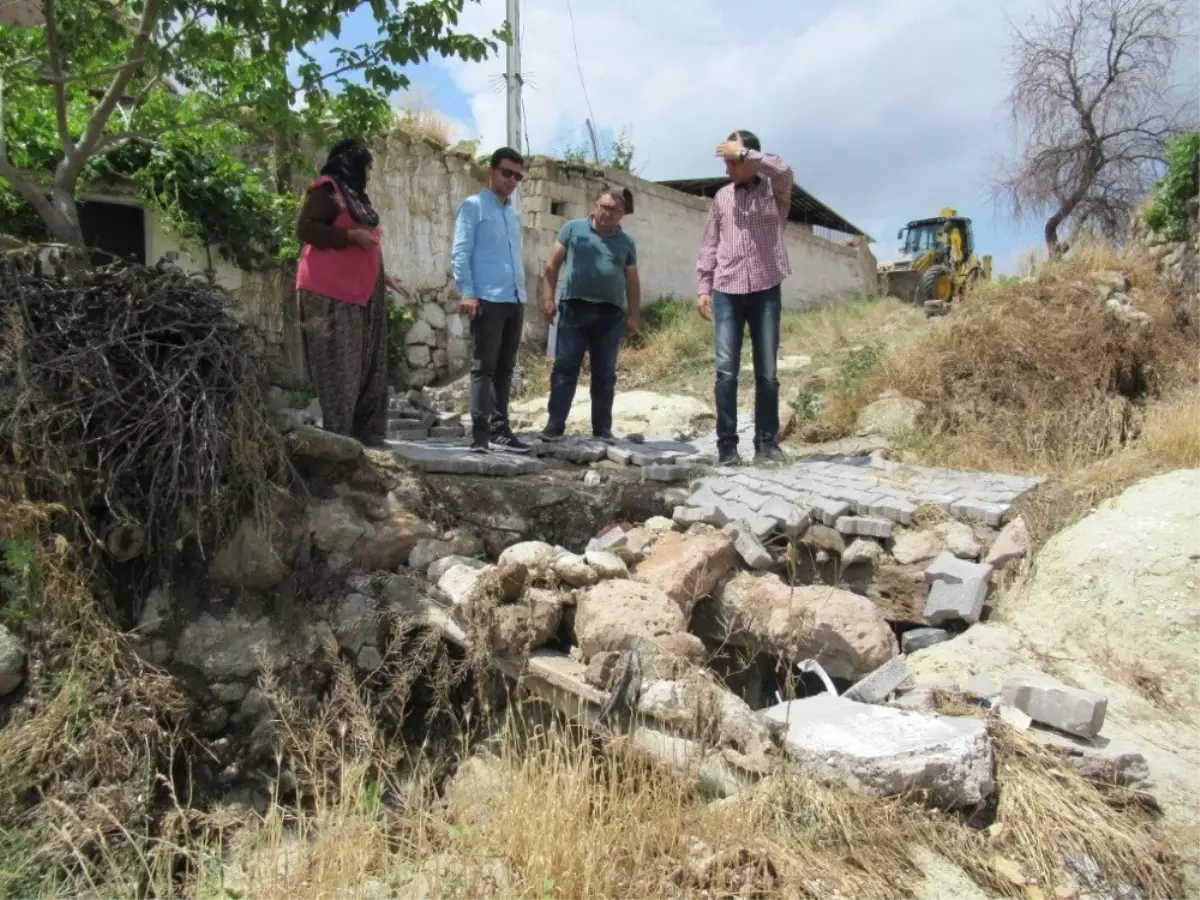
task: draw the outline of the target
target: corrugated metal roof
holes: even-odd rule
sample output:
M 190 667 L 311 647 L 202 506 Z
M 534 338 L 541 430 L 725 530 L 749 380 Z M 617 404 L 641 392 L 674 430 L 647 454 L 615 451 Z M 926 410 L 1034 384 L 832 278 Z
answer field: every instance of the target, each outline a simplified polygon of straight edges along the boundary
M 869 241 L 874 240 L 858 228 L 803 189 L 793 183 L 789 216 L 789 221 L 823 227 L 852 235 L 862 235 Z M 713 177 L 701 179 L 666 180 L 657 183 L 688 194 L 712 198 L 719 189 L 731 181 L 726 177 Z

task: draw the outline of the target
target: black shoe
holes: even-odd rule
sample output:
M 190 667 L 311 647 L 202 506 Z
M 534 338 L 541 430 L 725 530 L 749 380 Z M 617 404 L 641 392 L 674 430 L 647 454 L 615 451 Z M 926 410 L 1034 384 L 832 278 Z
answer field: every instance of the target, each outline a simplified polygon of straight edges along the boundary
M 607 443 L 611 443 L 617 441 L 611 430 L 601 432 L 593 432 L 593 439 L 599 440 Z
M 729 466 L 736 465 L 741 461 L 736 447 L 720 449 L 718 455 L 718 464 L 724 466 Z
M 788 461 L 788 457 L 777 444 L 773 443 L 756 448 L 755 461 L 765 461 L 773 463 L 780 463 Z
M 548 425 L 539 433 L 539 439 L 546 442 L 559 442 L 563 440 L 565 436 L 565 429 L 552 428 Z
M 497 435 L 491 438 L 489 445 L 490 449 L 501 451 L 516 453 L 529 453 L 532 449 L 530 445 L 524 443 L 509 431 L 508 433 Z
M 475 453 L 484 454 L 488 453 L 490 448 L 488 439 L 483 436 L 477 436 L 472 439 L 470 448 L 470 452 Z

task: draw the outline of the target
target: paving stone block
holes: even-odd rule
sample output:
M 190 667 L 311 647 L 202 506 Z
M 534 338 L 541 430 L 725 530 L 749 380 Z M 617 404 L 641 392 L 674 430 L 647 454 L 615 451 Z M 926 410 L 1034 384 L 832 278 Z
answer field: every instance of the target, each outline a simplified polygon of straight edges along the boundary
M 980 500 L 966 498 L 951 504 L 950 513 L 957 518 L 969 521 L 978 521 L 997 528 L 1001 523 L 1004 515 L 1009 509 L 1009 505 L 990 503 Z
M 430 437 L 430 431 L 426 428 L 396 428 L 389 425 L 388 432 L 389 439 L 400 441 L 420 441 Z
M 727 523 L 721 530 L 733 538 L 735 550 L 746 565 L 752 569 L 761 571 L 771 568 L 774 564 L 774 559 L 747 525 L 740 521 Z
M 902 652 L 907 655 L 917 651 L 951 639 L 952 635 L 944 629 L 932 627 L 920 627 L 901 633 L 900 642 Z
M 725 517 L 725 521 L 717 524 L 722 525 L 732 521 L 744 521 L 755 536 L 761 540 L 767 538 L 774 530 L 776 526 L 775 520 L 768 518 L 741 504 L 723 498 L 716 507 L 717 511 Z
M 980 673 L 972 676 L 963 684 L 964 691 L 977 697 L 987 699 L 996 697 L 1001 692 L 993 680 L 985 674 Z
M 697 523 L 704 523 L 720 527 L 726 523 L 728 518 L 712 504 L 692 505 L 689 500 L 689 505 L 676 506 L 673 511 L 672 518 L 675 523 L 686 529 Z
M 862 678 L 849 688 L 842 696 L 847 699 L 863 703 L 881 703 L 910 678 L 910 672 L 903 656 L 899 656 L 892 659 Z
M 889 496 L 884 496 L 876 499 L 871 503 L 868 511 L 871 516 L 886 518 L 906 526 L 911 525 L 912 517 L 916 510 L 916 505 L 899 497 Z
M 1106 714 L 1107 698 L 1097 693 L 1069 686 L 1047 676 L 1023 676 L 1010 679 L 1005 684 L 1001 693 L 1001 703 L 1025 712 L 1036 722 L 1085 738 L 1095 738 L 1102 728 Z
M 845 516 L 851 506 L 843 501 L 830 499 L 819 495 L 813 501 L 810 512 L 825 525 L 834 527 L 839 518 Z
M 887 539 L 892 536 L 892 523 L 884 520 L 858 516 L 841 516 L 836 521 L 835 526 L 838 531 L 844 534 Z
M 811 523 L 811 516 L 807 511 L 777 496 L 768 497 L 766 501 L 758 511 L 760 515 L 775 520 L 783 530 L 786 535 L 793 538 L 798 537 L 806 531 Z
M 932 561 L 925 571 L 924 577 L 927 582 L 943 581 L 952 582 L 961 582 L 982 580 L 986 583 L 992 573 L 992 566 L 985 563 L 976 563 L 958 558 L 952 553 L 948 551 L 943 551 Z
M 429 436 L 433 438 L 462 438 L 465 434 L 465 428 L 460 424 L 451 424 L 447 425 L 438 425 L 434 426 L 429 429 Z
M 693 473 L 692 467 L 674 464 L 656 464 L 643 467 L 643 480 L 668 483 L 673 482 L 686 481 Z
M 724 495 L 726 498 L 756 511 L 765 503 L 766 498 L 762 495 L 744 486 L 738 485 Z
M 633 452 L 620 446 L 611 445 L 607 447 L 606 454 L 609 460 L 620 465 L 628 465 L 632 463 Z
M 946 622 L 958 620 L 971 624 L 977 623 L 981 619 L 989 583 L 985 580 L 976 578 L 963 582 L 954 582 L 942 580 L 934 581 L 927 595 L 923 614 L 927 620 L 936 625 Z

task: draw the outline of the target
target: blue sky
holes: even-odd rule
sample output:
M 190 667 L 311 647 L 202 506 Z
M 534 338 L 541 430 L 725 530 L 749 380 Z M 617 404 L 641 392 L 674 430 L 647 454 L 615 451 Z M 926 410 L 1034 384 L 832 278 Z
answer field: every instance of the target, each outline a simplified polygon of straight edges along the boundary
M 524 96 L 529 151 L 556 154 L 586 141 L 585 117 L 597 121 L 602 144 L 624 126 L 633 131 L 635 173 L 653 180 L 720 174 L 711 147 L 733 128 L 749 128 L 794 166 L 797 183 L 875 238 L 874 253 L 883 261 L 896 254 L 895 231 L 909 219 L 932 215 L 948 204 L 974 220 L 979 249 L 992 254 L 997 272 L 1016 272 L 1021 255 L 1042 242 L 1040 222 L 1015 223 L 989 200 L 988 187 L 1001 162 L 1014 148 L 1003 104 L 1008 81 L 1005 69 L 1009 21 L 1021 22 L 1042 10 L 1042 0 L 1001 0 L 983 5 L 962 0 L 845 0 L 805 5 L 791 0 L 759 0 L 752 10 L 713 0 L 683 0 L 522 0 L 523 64 L 528 85 Z M 505 100 L 497 80 L 505 66 L 503 52 L 479 64 L 437 59 L 409 68 L 414 94 L 395 101 L 439 110 L 461 137 L 481 137 L 484 149 L 504 143 Z M 468 1 L 461 26 L 480 34 L 503 23 L 505 0 Z M 342 41 L 362 41 L 373 26 L 365 8 L 345 20 Z M 1185 66 L 1195 71 L 1194 47 Z

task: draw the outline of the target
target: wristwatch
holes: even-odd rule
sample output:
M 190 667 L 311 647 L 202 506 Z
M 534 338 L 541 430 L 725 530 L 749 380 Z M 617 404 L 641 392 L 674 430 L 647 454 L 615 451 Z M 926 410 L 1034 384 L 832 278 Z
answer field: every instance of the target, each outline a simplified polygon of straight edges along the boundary
M 748 148 L 743 147 L 738 150 L 738 158 L 739 162 L 744 162 L 750 152 Z

